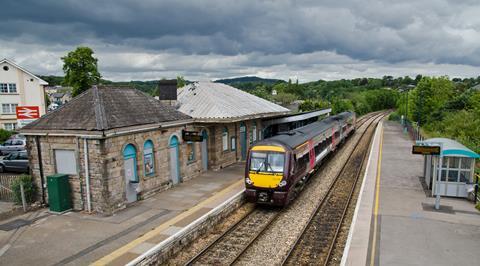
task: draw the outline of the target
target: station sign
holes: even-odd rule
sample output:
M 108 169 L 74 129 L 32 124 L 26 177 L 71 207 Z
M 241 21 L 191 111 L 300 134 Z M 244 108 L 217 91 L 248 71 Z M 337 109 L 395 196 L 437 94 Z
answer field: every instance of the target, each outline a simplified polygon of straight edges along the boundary
M 184 141 L 201 142 L 203 141 L 203 137 L 200 133 L 200 132 L 193 131 L 189 131 L 183 130 L 182 133 L 182 137 Z
M 40 117 L 40 113 L 39 106 L 17 106 L 16 109 L 16 115 L 18 120 L 27 119 L 36 119 Z
M 413 145 L 412 150 L 412 154 L 431 155 L 440 155 L 441 149 L 441 147 L 439 146 L 435 146 L 417 145 Z

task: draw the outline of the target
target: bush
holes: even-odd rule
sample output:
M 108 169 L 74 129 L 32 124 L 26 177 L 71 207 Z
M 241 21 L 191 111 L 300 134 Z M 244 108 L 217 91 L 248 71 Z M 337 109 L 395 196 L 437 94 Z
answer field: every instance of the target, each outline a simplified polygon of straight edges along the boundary
M 0 129 L 0 143 L 2 143 L 8 139 L 8 138 L 14 134 L 14 132 L 13 131 L 9 131 L 2 129 Z
M 396 112 L 394 112 L 390 114 L 388 120 L 393 121 L 400 121 L 401 119 L 400 115 Z
M 21 191 L 20 184 L 23 183 L 25 196 L 27 203 L 33 203 L 35 200 L 36 190 L 36 186 L 34 182 L 32 177 L 29 175 L 23 174 L 25 175 L 22 175 L 17 179 L 13 182 L 12 187 L 13 193 L 14 191 L 15 202 L 19 204 L 22 204 Z

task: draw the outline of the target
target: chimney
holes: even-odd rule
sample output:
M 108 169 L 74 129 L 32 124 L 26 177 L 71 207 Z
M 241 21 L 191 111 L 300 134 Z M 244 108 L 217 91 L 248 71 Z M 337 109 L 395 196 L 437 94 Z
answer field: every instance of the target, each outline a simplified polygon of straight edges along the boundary
M 171 80 L 160 80 L 158 84 L 159 94 L 159 99 L 161 103 L 173 106 L 175 106 L 177 101 L 177 81 L 178 80 L 175 79 Z

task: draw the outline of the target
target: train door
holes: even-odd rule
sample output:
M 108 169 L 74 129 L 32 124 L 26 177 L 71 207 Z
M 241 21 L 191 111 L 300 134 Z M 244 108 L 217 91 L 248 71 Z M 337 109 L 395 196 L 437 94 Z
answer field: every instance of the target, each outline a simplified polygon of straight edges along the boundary
M 247 148 L 247 132 L 245 124 L 242 121 L 240 124 L 240 142 L 241 154 L 241 158 L 242 160 L 246 160 Z

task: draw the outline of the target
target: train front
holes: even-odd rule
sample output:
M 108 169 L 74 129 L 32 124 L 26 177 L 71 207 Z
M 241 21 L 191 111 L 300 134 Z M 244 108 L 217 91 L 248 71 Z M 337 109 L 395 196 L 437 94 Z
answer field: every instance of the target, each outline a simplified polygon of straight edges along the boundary
M 245 174 L 246 195 L 247 201 L 271 205 L 282 206 L 287 203 L 288 195 L 288 159 L 287 153 L 284 147 L 275 145 L 264 145 L 258 144 L 251 149 L 248 155 Z

